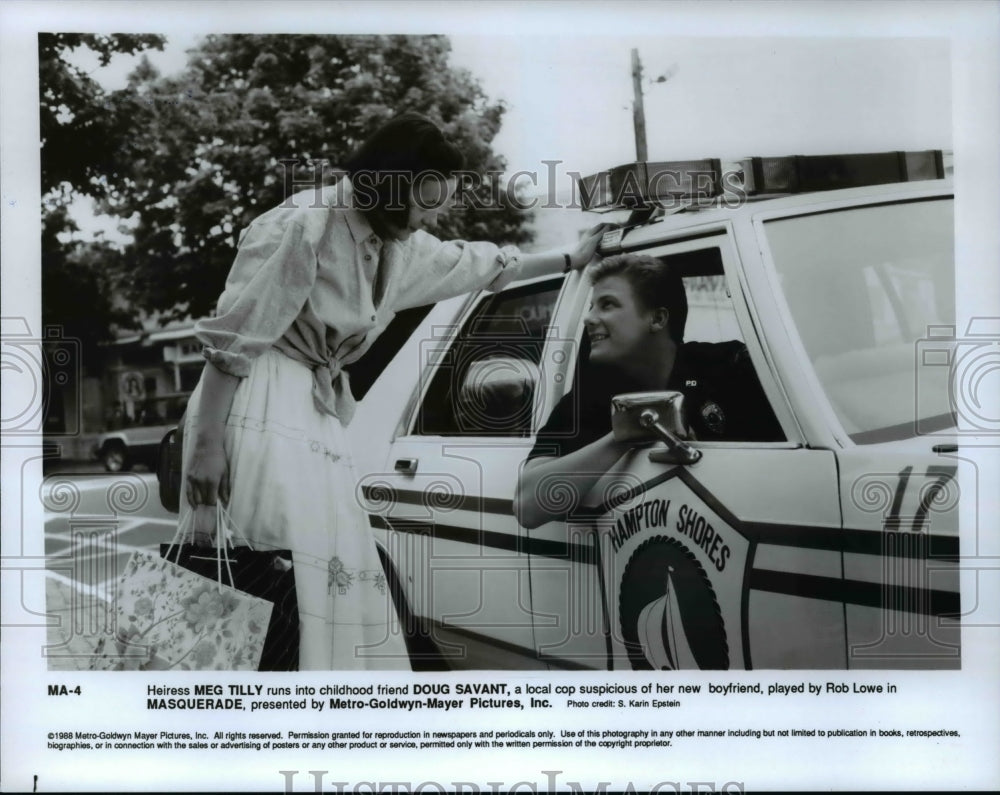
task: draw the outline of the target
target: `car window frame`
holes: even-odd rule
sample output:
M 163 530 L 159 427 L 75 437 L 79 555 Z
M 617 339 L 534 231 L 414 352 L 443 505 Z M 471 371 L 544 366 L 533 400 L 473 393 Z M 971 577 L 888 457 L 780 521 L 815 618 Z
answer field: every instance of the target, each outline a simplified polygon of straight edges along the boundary
M 727 288 L 737 323 L 764 393 L 786 438 L 782 441 L 692 441 L 693 445 L 707 449 L 736 447 L 761 447 L 794 449 L 804 446 L 803 435 L 785 391 L 776 376 L 776 364 L 767 351 L 758 321 L 747 296 L 747 287 L 743 278 L 743 268 L 732 222 L 726 220 L 691 228 L 677 229 L 668 237 L 645 241 L 635 246 L 623 246 L 621 250 L 612 253 L 636 253 L 657 257 L 679 254 L 710 248 L 719 248 Z M 578 300 L 585 311 L 590 292 L 588 285 Z M 583 334 L 582 317 L 576 332 L 578 340 Z

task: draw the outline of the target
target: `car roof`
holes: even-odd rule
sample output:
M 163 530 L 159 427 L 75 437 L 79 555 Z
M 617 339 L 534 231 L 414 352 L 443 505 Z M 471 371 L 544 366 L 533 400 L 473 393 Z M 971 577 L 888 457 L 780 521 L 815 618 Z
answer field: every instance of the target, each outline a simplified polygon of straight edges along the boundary
M 773 198 L 748 200 L 734 207 L 714 206 L 677 212 L 660 217 L 643 225 L 626 229 L 621 244 L 622 251 L 699 231 L 709 231 L 740 218 L 776 215 L 812 208 L 816 210 L 863 204 L 951 195 L 953 188 L 950 178 L 925 181 L 889 184 L 782 196 Z

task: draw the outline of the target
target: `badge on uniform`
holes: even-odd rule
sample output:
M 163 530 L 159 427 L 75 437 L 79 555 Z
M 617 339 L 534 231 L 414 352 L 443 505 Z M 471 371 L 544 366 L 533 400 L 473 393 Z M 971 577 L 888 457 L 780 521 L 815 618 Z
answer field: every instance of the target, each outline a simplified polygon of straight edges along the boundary
M 726 419 L 725 414 L 720 405 L 714 401 L 708 400 L 701 405 L 700 412 L 705 427 L 714 434 L 721 436 L 725 433 Z

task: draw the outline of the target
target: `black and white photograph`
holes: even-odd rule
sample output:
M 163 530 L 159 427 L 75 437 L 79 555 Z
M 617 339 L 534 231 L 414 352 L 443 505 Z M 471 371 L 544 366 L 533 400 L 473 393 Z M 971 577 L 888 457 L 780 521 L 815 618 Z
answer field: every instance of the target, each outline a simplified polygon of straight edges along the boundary
M 1000 234 L 998 230 L 1000 7 L 994 3 L 572 3 L 351 2 L 148 4 L 12 2 L 2 8 L 3 485 L 2 791 L 549 792 L 603 789 L 683 792 L 809 789 L 996 789 L 1000 724 L 997 480 L 1000 475 Z

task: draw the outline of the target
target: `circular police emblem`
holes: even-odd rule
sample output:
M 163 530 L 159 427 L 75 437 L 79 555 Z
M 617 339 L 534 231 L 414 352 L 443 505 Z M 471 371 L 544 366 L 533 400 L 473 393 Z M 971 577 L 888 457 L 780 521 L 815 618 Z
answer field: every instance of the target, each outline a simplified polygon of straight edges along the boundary
M 725 627 L 716 595 L 702 565 L 679 540 L 655 535 L 638 546 L 628 561 L 621 579 L 619 605 L 622 636 L 633 670 L 728 669 L 730 664 Z
M 721 436 L 725 433 L 726 419 L 724 411 L 718 403 L 712 400 L 708 400 L 700 407 L 700 413 L 704 426 L 714 434 Z

